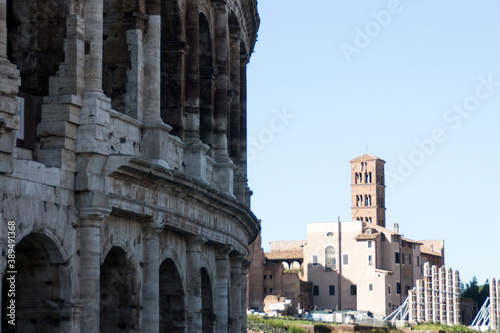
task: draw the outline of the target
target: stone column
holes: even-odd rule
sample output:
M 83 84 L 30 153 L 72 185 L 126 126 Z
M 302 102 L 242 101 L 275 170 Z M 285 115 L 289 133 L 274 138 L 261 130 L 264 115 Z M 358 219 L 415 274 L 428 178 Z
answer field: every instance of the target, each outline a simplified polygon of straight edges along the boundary
M 159 224 L 152 220 L 148 221 L 145 221 L 142 226 L 144 251 L 143 254 L 143 271 L 142 304 L 142 314 L 141 318 L 142 322 L 142 331 L 154 333 L 159 331 L 160 324 L 159 303 L 159 288 L 160 246 L 159 235 L 162 229 Z
M 7 58 L 7 26 L 6 22 L 7 18 L 7 10 L 6 6 L 7 0 L 0 0 L 0 58 Z
M 229 84 L 231 92 L 230 105 L 230 121 L 229 128 L 230 126 L 229 148 L 230 156 L 235 164 L 239 167 L 240 157 L 240 81 L 240 46 L 241 42 L 240 37 L 240 30 L 231 32 L 230 39 L 230 62 L 229 66 L 230 70 L 230 80 Z
M 186 38 L 189 48 L 186 64 L 186 74 L 185 107 L 185 115 L 186 119 L 185 126 L 185 140 L 186 144 L 196 144 L 200 142 L 199 130 L 200 120 L 200 88 L 199 57 L 199 11 L 198 4 L 194 1 L 190 1 L 187 7 L 186 22 Z
M 242 333 L 246 333 L 247 331 L 247 278 L 248 270 L 250 266 L 250 262 L 245 260 L 242 264 L 241 275 L 241 312 L 242 316 L 241 325 L 241 331 Z
M 216 257 L 216 272 L 215 291 L 216 291 L 214 303 L 214 307 L 216 318 L 215 329 L 216 333 L 227 333 L 229 322 L 229 292 L 230 270 L 229 253 L 231 249 L 228 247 L 222 247 L 217 250 Z
M 230 325 L 229 332 L 234 333 L 241 333 L 242 322 L 242 309 L 241 305 L 242 301 L 242 281 L 241 277 L 242 267 L 242 262 L 243 258 L 240 254 L 232 256 L 230 264 L 231 265 L 230 278 L 231 283 L 230 292 Z
M 79 212 L 80 224 L 80 265 L 79 269 L 80 283 L 80 299 L 85 302 L 81 318 L 81 328 L 82 332 L 94 332 L 100 325 L 100 272 L 101 260 L 100 235 L 101 225 L 103 221 L 110 213 L 110 209 L 98 208 L 80 208 Z
M 215 4 L 215 65 L 218 71 L 215 83 L 214 102 L 214 127 L 213 144 L 214 158 L 217 164 L 215 176 L 215 183 L 217 188 L 222 192 L 233 197 L 233 173 L 236 167 L 229 157 L 228 146 L 228 123 L 229 101 L 229 45 L 228 22 L 228 14 L 227 5 L 225 0 L 217 0 Z
M 201 256 L 202 246 L 204 242 L 202 238 L 193 237 L 188 240 L 186 253 L 187 265 L 187 299 L 186 322 L 188 325 L 188 333 L 197 333 L 202 332 L 202 299 L 201 276 Z
M 103 49 L 103 0 L 87 0 L 85 4 L 85 54 L 85 88 L 87 94 L 97 94 L 102 93 L 102 71 Z

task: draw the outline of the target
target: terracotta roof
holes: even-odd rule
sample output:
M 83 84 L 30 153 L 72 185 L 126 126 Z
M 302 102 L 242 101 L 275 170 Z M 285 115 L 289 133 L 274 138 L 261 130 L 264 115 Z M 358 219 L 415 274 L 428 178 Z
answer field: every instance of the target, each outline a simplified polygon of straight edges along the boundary
M 419 241 L 416 241 L 402 237 L 402 240 L 409 243 L 419 244 L 422 245 L 423 243 Z
M 385 161 L 378 157 L 371 154 L 366 153 L 351 160 L 350 162 L 362 161 L 375 160 L 380 160 L 384 162 L 386 162 Z
M 380 233 L 375 233 L 371 234 L 361 233 L 354 238 L 357 240 L 374 240 L 378 237 Z
M 303 250 L 285 250 L 281 251 L 276 251 L 266 252 L 265 255 L 266 259 L 271 260 L 282 260 L 299 259 L 303 260 L 304 255 L 303 254 Z
M 420 251 L 422 253 L 439 257 L 444 257 L 440 253 L 433 251 L 430 249 L 424 246 L 421 246 Z

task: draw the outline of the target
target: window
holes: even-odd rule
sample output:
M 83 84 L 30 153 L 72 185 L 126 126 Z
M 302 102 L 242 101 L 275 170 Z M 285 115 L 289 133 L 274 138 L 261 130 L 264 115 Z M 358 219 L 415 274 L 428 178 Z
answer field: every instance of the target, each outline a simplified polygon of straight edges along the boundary
M 313 288 L 313 294 L 314 296 L 318 296 L 319 294 L 319 287 L 318 285 L 314 285 Z
M 384 233 L 382 233 L 381 235 L 381 239 L 384 243 L 386 241 L 386 237 Z
M 400 263 L 400 254 L 399 252 L 395 252 L 395 263 L 398 264 Z
M 373 291 L 373 284 L 370 283 L 368 287 L 369 292 L 370 291 Z
M 401 294 L 401 283 L 399 282 L 397 282 L 397 294 Z
M 318 255 L 313 255 L 312 258 L 312 263 L 313 261 L 312 265 L 314 266 L 317 266 L 318 264 Z
M 355 285 L 351 285 L 350 288 L 350 295 L 357 295 L 357 286 Z
M 329 288 L 329 295 L 333 296 L 334 294 L 335 296 L 335 285 L 330 285 Z
M 372 217 L 369 217 L 368 220 L 369 223 L 372 223 Z
M 388 294 L 391 294 L 391 287 L 392 286 L 388 285 Z
M 264 289 L 264 294 L 268 293 L 267 292 L 267 289 L 265 287 Z
M 272 275 L 269 275 L 269 279 L 272 279 Z
M 391 308 L 391 302 L 388 303 L 389 308 Z
M 370 255 L 368 257 L 368 264 L 369 266 L 373 266 L 373 257 L 374 256 Z
M 343 265 L 348 265 L 349 263 L 349 259 L 348 254 L 344 254 L 343 257 Z
M 328 269 L 336 269 L 336 257 L 335 248 L 332 246 L 328 246 L 325 250 L 325 268 Z
M 327 237 L 331 237 L 335 235 L 334 234 L 333 232 L 328 232 L 327 235 Z
M 269 292 L 272 293 L 273 289 L 272 287 L 271 289 L 270 287 Z
M 368 248 L 372 248 L 372 241 L 368 241 L 367 245 L 368 243 L 367 247 L 368 245 Z M 367 233 L 368 235 L 368 230 Z
M 401 256 L 401 263 L 404 265 L 405 264 L 405 260 L 406 254 L 403 253 Z
M 408 265 L 411 265 L 412 263 L 412 258 L 411 254 L 408 254 Z
M 420 266 L 419 260 L 420 262 L 419 257 L 419 256 L 416 257 L 417 261 L 417 266 Z
M 267 275 L 264 275 L 263 279 L 267 279 Z

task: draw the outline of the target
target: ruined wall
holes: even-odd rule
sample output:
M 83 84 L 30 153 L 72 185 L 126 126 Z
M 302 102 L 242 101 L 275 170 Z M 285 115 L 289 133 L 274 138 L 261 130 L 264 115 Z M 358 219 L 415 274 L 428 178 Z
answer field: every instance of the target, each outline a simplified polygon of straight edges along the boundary
M 251 192 L 247 185 L 246 147 L 246 67 L 255 43 L 259 20 L 255 0 L 167 0 L 163 1 L 97 0 L 14 1 L 0 1 L 0 204 L 1 331 L 10 329 L 5 310 L 10 301 L 7 263 L 9 244 L 8 223 L 15 224 L 14 237 L 17 269 L 16 326 L 20 331 L 81 332 L 143 332 L 246 332 L 246 300 L 248 245 L 258 234 L 260 223 L 249 209 Z

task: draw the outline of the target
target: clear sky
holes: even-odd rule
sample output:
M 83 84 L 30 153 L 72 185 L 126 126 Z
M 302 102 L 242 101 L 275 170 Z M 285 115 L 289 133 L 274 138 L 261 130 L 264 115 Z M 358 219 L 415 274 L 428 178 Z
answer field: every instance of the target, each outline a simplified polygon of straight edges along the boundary
M 268 251 L 270 241 L 306 239 L 306 224 L 312 222 L 350 221 L 350 160 L 367 152 L 386 160 L 386 186 L 387 228 L 399 222 L 401 232 L 409 239 L 445 239 L 446 265 L 459 270 L 462 282 L 468 282 L 475 274 L 480 284 L 490 277 L 500 278 L 500 129 L 500 1 L 441 0 L 361 1 L 333 0 L 259 0 L 261 23 L 257 43 L 248 68 L 248 131 L 249 185 L 253 191 L 252 210 L 262 221 L 263 248 Z

